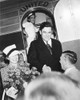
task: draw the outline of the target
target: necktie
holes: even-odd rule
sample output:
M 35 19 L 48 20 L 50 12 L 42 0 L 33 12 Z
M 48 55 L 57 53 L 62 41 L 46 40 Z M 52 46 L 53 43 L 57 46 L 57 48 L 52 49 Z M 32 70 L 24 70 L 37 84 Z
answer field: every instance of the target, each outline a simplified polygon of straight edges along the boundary
M 48 42 L 46 42 L 47 47 L 50 52 L 51 56 L 52 55 L 52 51 L 50 45 L 49 46 Z

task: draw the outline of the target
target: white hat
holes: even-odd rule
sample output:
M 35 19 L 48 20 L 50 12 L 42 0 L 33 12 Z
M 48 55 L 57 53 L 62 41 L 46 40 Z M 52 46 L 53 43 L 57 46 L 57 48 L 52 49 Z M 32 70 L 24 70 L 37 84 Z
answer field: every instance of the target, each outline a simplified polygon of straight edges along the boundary
M 15 55 L 20 53 L 18 52 L 20 51 L 16 50 L 16 45 L 14 43 L 13 45 L 7 46 L 3 51 L 4 54 L 6 54 L 6 56 L 10 57 Z
M 33 14 L 35 17 L 35 13 L 33 12 L 29 14 L 28 17 L 31 17 Z
M 15 56 L 15 55 L 19 54 L 19 51 L 18 50 L 14 50 L 14 51 L 10 53 L 9 57 Z

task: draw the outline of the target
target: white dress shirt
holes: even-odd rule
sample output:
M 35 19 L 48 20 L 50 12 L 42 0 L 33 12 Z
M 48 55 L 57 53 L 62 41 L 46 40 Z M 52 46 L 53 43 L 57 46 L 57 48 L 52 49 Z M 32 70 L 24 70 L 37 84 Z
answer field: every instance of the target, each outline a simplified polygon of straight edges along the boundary
M 50 46 L 51 47 L 52 47 L 52 43 L 51 38 L 48 42 L 48 43 Z M 44 42 L 46 44 L 47 44 L 45 40 Z
M 65 70 L 67 71 L 63 72 L 66 74 L 70 72 L 70 71 L 75 69 L 75 67 L 72 67 Z

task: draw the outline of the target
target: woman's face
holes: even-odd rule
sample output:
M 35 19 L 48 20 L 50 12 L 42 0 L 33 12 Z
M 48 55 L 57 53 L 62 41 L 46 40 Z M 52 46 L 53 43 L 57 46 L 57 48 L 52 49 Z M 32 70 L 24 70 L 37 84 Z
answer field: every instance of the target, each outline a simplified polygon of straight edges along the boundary
M 18 61 L 18 54 L 10 57 L 9 58 L 10 62 L 17 63 Z
M 30 22 L 34 24 L 35 24 L 35 15 L 31 15 L 33 16 L 30 16 Z

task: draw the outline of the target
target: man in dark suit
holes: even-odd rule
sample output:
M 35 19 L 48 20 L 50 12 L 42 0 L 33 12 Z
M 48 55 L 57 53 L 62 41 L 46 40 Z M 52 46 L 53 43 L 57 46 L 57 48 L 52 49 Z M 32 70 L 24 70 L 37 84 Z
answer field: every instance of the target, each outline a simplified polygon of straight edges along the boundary
M 41 37 L 40 37 L 36 40 L 33 41 L 30 46 L 29 51 L 27 57 L 28 55 L 28 62 L 29 62 L 31 66 L 33 66 L 37 67 L 38 71 L 40 72 L 48 70 L 58 71 L 62 71 L 60 65 L 60 63 L 59 62 L 62 51 L 61 43 L 57 40 L 55 39 L 50 38 L 52 37 L 53 29 L 52 25 L 48 22 L 43 22 L 40 27 L 40 31 Z

